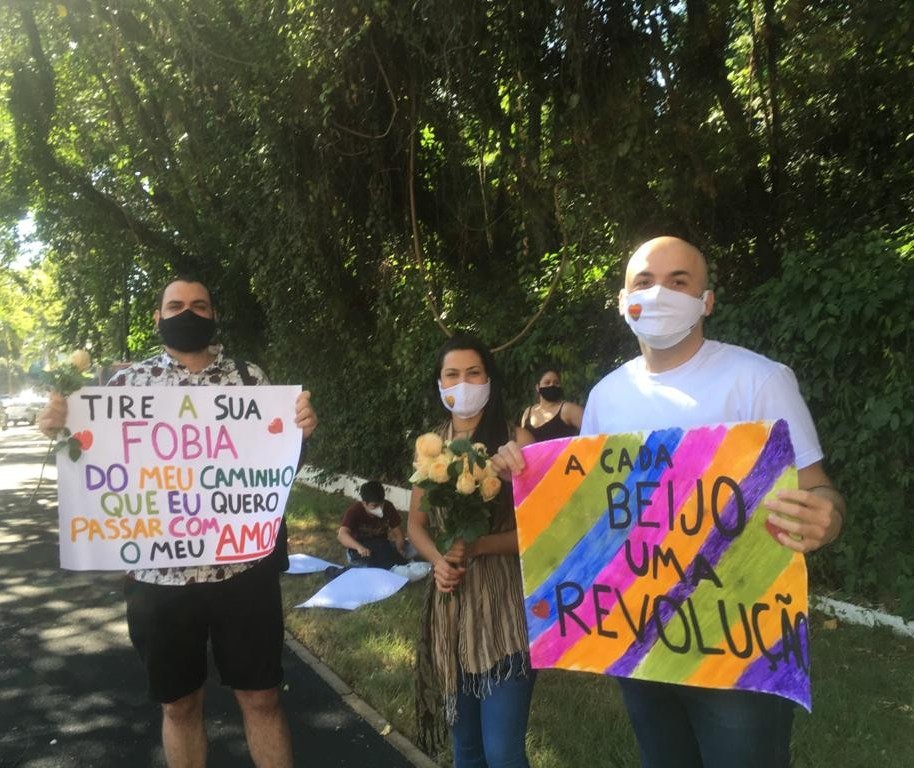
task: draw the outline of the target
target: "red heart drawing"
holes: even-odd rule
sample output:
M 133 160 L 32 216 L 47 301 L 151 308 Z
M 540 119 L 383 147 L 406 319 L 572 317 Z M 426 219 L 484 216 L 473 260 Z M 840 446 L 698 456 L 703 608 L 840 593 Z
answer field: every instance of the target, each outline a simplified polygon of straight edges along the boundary
M 268 431 L 273 434 L 277 434 L 283 432 L 283 423 L 281 419 L 277 417 L 270 422 L 268 426 Z
M 73 434 L 73 438 L 79 442 L 83 451 L 87 451 L 93 444 L 93 434 L 90 430 L 85 430 L 80 432 Z
M 633 320 L 638 320 L 642 312 L 642 306 L 639 304 L 633 304 L 628 307 L 628 311 Z
M 543 619 L 548 617 L 550 608 L 547 600 L 543 599 L 533 605 L 531 612 L 537 617 Z

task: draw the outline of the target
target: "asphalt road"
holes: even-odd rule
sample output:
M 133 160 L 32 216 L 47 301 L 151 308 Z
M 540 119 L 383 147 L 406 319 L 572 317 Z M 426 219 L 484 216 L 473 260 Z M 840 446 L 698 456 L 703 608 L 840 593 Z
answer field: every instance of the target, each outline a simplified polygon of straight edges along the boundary
M 165 766 L 160 745 L 160 708 L 146 698 L 143 672 L 127 636 L 121 592 L 122 575 L 115 573 L 62 571 L 58 566 L 55 471 L 53 465 L 45 469 L 45 480 L 39 492 L 32 496 L 48 443 L 34 427 L 21 426 L 0 432 L 0 726 L 0 768 L 51 768 L 127 766 L 134 768 Z M 283 694 L 294 742 L 295 765 L 311 768 L 350 766 L 361 768 L 410 768 L 414 765 L 344 702 L 339 694 L 288 648 L 284 661 L 287 689 Z M 207 685 L 207 730 L 209 738 L 209 765 L 220 768 L 252 765 L 245 746 L 240 715 L 232 695 L 211 678 Z

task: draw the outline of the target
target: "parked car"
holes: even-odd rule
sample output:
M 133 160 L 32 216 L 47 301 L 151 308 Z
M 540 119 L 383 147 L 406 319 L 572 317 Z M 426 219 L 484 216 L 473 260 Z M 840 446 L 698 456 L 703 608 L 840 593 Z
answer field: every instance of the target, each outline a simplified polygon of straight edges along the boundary
M 45 401 L 34 398 L 17 398 L 10 401 L 6 404 L 6 416 L 9 424 L 26 423 L 33 426 L 36 422 L 38 416 L 45 406 Z

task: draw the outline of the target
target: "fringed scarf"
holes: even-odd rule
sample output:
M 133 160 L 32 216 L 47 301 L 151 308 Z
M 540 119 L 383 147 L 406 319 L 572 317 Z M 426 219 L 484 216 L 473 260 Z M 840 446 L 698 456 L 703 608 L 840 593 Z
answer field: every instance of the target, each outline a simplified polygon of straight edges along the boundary
M 443 745 L 448 727 L 456 722 L 456 697 L 459 690 L 483 699 L 499 681 L 517 675 L 525 675 L 529 668 L 528 638 L 523 606 L 523 594 L 519 557 L 515 555 L 487 555 L 470 559 L 461 587 L 452 594 L 439 593 L 436 588 L 434 578 L 430 576 L 421 619 L 421 634 L 417 652 L 416 707 L 419 746 L 430 755 Z M 492 534 L 516 528 L 509 490 L 504 486 L 491 527 Z M 522 654 L 520 668 L 513 668 L 508 659 L 516 653 Z M 429 524 L 434 525 L 436 515 L 431 514 Z

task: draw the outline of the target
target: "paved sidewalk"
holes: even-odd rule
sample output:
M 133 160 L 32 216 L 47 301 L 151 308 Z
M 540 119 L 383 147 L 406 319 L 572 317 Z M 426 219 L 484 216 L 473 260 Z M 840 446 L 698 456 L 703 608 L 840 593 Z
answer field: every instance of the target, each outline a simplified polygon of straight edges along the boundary
M 160 743 L 160 708 L 145 698 L 143 673 L 127 636 L 121 592 L 122 577 L 112 573 L 77 573 L 58 569 L 56 491 L 51 467 L 50 480 L 29 506 L 46 444 L 33 428 L 20 427 L 0 433 L 0 724 L 0 768 L 77 768 L 119 766 L 135 768 L 164 766 Z M 284 700 L 293 736 L 296 765 L 312 767 L 407 768 L 432 764 L 396 733 L 382 737 L 378 731 L 387 730 L 382 720 L 315 659 L 313 668 L 288 647 L 284 661 L 287 679 Z M 211 679 L 207 685 L 207 726 L 210 743 L 209 764 L 218 768 L 252 765 L 245 747 L 240 714 L 231 694 Z M 411 761 L 393 746 L 394 742 L 410 754 Z

